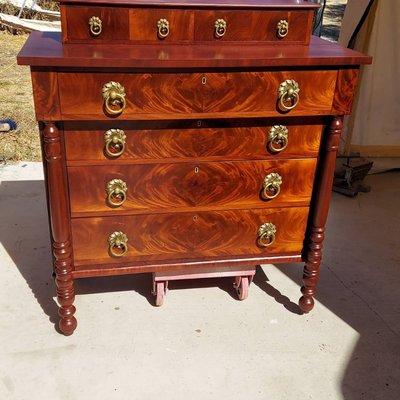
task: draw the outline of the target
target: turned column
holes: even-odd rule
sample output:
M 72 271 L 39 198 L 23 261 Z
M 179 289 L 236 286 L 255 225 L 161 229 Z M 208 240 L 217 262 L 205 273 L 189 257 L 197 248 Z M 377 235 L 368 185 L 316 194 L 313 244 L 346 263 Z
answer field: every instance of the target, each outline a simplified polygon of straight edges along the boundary
M 336 158 L 338 148 L 343 125 L 343 116 L 332 118 L 324 143 L 319 169 L 319 175 L 313 201 L 314 207 L 310 226 L 308 243 L 305 254 L 305 263 L 303 274 L 303 285 L 301 289 L 302 295 L 299 301 L 299 306 L 304 313 L 311 311 L 314 306 L 314 297 L 316 293 L 316 286 L 319 279 L 322 254 L 322 246 L 325 234 L 325 226 L 328 214 L 329 206 L 332 190 Z
M 66 171 L 63 159 L 62 143 L 61 139 L 60 132 L 54 123 L 49 122 L 44 124 L 44 129 L 42 130 L 44 149 L 44 160 L 49 213 L 51 229 L 52 247 L 54 259 L 54 266 L 56 289 L 58 302 L 60 306 L 58 311 L 60 319 L 59 323 L 59 327 L 62 333 L 68 335 L 72 334 L 78 324 L 74 315 L 76 310 L 73 304 L 75 295 L 72 274 L 72 251 L 70 234 L 69 219 L 68 191 L 66 183 Z

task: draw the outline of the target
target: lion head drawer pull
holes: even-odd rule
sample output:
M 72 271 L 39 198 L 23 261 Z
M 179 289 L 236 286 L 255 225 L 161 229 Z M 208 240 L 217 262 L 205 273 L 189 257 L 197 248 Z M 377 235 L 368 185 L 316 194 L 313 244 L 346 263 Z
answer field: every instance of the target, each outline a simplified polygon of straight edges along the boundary
M 102 22 L 100 18 L 95 16 L 92 16 L 89 20 L 89 26 L 90 32 L 92 36 L 98 36 L 101 34 L 102 30 Z
M 257 244 L 261 247 L 267 247 L 273 244 L 275 240 L 276 231 L 277 231 L 276 227 L 273 223 L 269 222 L 268 222 L 261 225 L 258 230 L 258 235 Z
M 278 98 L 279 108 L 283 111 L 289 111 L 293 109 L 298 105 L 299 101 L 299 94 L 300 90 L 299 85 L 295 80 L 289 79 L 281 83 L 278 90 Z
M 110 81 L 103 86 L 102 93 L 104 101 L 104 106 L 107 113 L 111 115 L 118 115 L 122 113 L 126 106 L 126 101 L 125 96 L 126 96 L 124 87 L 118 82 Z
M 121 257 L 127 253 L 128 249 L 128 244 L 127 246 L 128 238 L 122 231 L 115 231 L 108 237 L 109 251 L 110 255 L 114 257 Z
M 268 137 L 268 147 L 271 152 L 276 153 L 282 152 L 287 146 L 288 144 L 288 129 L 286 126 L 280 125 L 276 125 L 272 127 L 271 126 Z
M 277 25 L 277 37 L 281 39 L 287 36 L 287 35 L 289 31 L 289 22 L 286 20 L 280 20 Z
M 119 179 L 113 179 L 107 183 L 106 189 L 107 195 L 107 199 L 109 204 L 114 207 L 118 207 L 122 205 L 125 201 L 126 199 L 127 185 L 123 180 Z
M 105 147 L 104 147 L 106 155 L 110 157 L 118 157 L 123 154 L 125 148 L 126 136 L 123 130 L 117 129 L 111 129 L 106 131 L 104 135 Z
M 263 186 L 261 194 L 262 198 L 266 200 L 270 200 L 276 198 L 279 194 L 281 190 L 281 186 L 283 181 L 282 177 L 277 173 L 273 172 L 265 176 L 263 183 Z
M 166 38 L 169 34 L 170 33 L 169 22 L 167 19 L 159 19 L 157 23 L 157 30 L 158 28 L 157 34 L 160 39 L 162 39 Z
M 215 29 L 214 33 L 216 38 L 221 38 L 225 35 L 227 28 L 227 24 L 225 20 L 223 19 L 217 19 L 214 25 Z

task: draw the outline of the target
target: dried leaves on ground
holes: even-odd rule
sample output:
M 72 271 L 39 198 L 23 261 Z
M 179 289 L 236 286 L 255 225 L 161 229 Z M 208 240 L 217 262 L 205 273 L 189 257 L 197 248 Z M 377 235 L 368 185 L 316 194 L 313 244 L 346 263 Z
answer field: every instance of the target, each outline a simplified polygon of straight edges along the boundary
M 20 49 L 27 39 L 27 35 L 13 35 L 5 31 L 0 31 L 0 119 L 12 118 L 18 123 L 18 130 L 10 132 L 0 132 L 0 161 L 11 161 L 28 160 L 32 161 L 41 159 L 41 155 L 38 130 L 35 120 L 33 105 L 32 88 L 31 84 L 29 67 L 17 66 L 16 57 Z

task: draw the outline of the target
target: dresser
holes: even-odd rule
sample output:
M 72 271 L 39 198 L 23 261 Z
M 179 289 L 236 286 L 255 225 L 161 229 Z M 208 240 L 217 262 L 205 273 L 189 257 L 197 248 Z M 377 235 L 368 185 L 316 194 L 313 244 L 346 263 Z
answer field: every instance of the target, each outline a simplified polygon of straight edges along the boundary
M 35 108 L 42 145 L 55 280 L 60 317 L 59 328 L 66 335 L 72 334 L 77 325 L 74 302 L 74 281 L 81 278 L 142 273 L 179 275 L 203 272 L 217 273 L 246 271 L 262 263 L 304 263 L 304 280 L 299 306 L 305 314 L 313 308 L 319 272 L 336 155 L 343 126 L 343 117 L 350 113 L 357 86 L 360 65 L 370 63 L 372 58 L 312 36 L 312 27 L 317 5 L 303 0 L 201 0 L 188 2 L 181 0 L 61 0 L 62 33 L 33 32 L 18 56 L 19 65 L 30 65 Z

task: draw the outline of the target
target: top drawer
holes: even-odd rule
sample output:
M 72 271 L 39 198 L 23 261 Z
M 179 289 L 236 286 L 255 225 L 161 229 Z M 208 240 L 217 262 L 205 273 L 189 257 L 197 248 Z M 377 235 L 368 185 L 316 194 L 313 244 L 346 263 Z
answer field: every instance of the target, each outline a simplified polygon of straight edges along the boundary
M 269 10 L 195 9 L 162 8 L 97 7 L 65 5 L 61 6 L 63 43 L 120 43 L 133 44 L 202 43 L 260 42 L 271 44 L 298 44 L 307 45 L 310 41 L 314 10 L 296 10 L 285 8 L 274 8 Z

